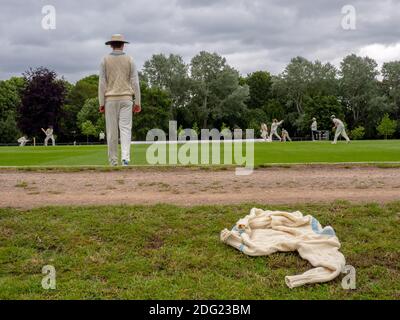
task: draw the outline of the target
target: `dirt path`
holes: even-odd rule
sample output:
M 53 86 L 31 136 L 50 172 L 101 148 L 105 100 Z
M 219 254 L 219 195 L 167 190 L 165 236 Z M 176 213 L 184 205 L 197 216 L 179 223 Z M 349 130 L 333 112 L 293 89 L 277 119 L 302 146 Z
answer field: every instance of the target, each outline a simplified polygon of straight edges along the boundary
M 162 170 L 151 169 L 104 172 L 94 171 L 72 172 L 44 172 L 0 171 L 0 207 L 30 208 L 51 205 L 83 205 L 168 203 L 182 205 L 213 204 L 226 204 L 248 202 L 271 203 L 323 202 L 341 199 L 359 202 L 386 202 L 400 200 L 400 168 L 380 168 L 368 167 L 362 168 L 312 167 L 294 167 L 292 168 L 277 168 L 259 169 L 249 176 L 236 176 L 232 170 L 209 171 L 185 168 Z

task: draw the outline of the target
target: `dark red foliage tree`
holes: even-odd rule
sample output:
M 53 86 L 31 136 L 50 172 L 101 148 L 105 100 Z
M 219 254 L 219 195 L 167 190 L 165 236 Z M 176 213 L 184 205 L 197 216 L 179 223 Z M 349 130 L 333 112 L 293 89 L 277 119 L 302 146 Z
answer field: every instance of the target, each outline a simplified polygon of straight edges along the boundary
M 61 109 L 64 102 L 67 91 L 63 79 L 57 79 L 56 72 L 43 67 L 35 69 L 30 69 L 23 74 L 25 81 L 25 85 L 21 91 L 21 103 L 18 109 L 18 115 L 17 120 L 18 126 L 22 133 L 32 137 L 42 137 L 41 128 L 47 128 L 52 125 L 57 135 L 58 123 L 61 113 Z

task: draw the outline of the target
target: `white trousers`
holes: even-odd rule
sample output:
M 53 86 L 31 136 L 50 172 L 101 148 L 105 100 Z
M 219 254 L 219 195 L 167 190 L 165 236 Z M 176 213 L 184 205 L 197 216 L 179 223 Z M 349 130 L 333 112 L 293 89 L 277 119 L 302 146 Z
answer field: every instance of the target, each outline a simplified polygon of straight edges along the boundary
M 51 136 L 46 136 L 45 140 L 44 141 L 44 145 L 47 146 L 48 144 L 48 142 L 51 138 L 52 142 L 52 145 L 55 146 L 55 140 L 54 135 L 49 135 Z
M 345 126 L 338 126 L 335 133 L 334 142 L 336 143 L 338 138 L 339 138 L 340 135 L 342 135 L 344 139 L 345 138 L 348 142 L 350 140 L 348 136 L 344 127 Z
M 265 140 L 267 140 L 268 135 L 268 131 L 265 130 L 261 130 L 261 137 Z
M 114 101 L 107 101 L 105 105 L 106 132 L 108 148 L 108 155 L 109 163 L 113 165 L 118 163 L 118 138 L 120 134 L 121 148 L 121 156 L 122 160 L 130 161 L 131 134 L 132 126 L 132 110 L 133 102 L 128 100 L 118 100 Z
M 272 141 L 274 135 L 275 136 L 281 141 L 282 140 L 280 136 L 278 135 L 277 131 L 271 131 L 269 139 Z

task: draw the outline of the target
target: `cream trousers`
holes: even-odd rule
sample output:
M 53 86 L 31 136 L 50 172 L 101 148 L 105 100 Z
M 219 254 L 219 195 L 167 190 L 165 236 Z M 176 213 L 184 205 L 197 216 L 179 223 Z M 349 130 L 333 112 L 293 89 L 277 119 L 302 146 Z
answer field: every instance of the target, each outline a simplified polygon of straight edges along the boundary
M 132 127 L 132 110 L 133 102 L 129 100 L 117 100 L 113 101 L 107 101 L 105 106 L 106 131 L 108 147 L 108 157 L 110 165 L 114 165 L 118 164 L 118 138 L 120 134 L 121 148 L 121 159 L 130 162 L 131 133 Z

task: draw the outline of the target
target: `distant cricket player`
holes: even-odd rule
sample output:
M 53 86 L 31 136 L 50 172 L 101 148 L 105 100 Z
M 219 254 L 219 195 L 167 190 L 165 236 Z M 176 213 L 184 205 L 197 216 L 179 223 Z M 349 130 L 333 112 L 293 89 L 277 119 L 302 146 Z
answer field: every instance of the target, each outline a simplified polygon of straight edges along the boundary
M 271 130 L 269 139 L 272 141 L 274 135 L 275 136 L 280 140 L 278 141 L 282 141 L 282 140 L 277 131 L 279 126 L 285 121 L 283 120 L 282 119 L 279 123 L 277 119 L 273 119 L 273 121 L 271 125 Z
M 100 143 L 104 143 L 105 139 L 105 134 L 102 130 L 99 134 L 99 139 Z
M 50 139 L 52 140 L 52 145 L 55 146 L 55 140 L 53 126 L 49 126 L 45 131 L 42 127 L 41 129 L 44 133 L 46 136 L 45 140 L 44 141 L 44 146 L 47 146 Z
M 21 137 L 16 141 L 18 142 L 20 147 L 22 147 L 26 145 L 26 143 L 30 141 L 30 139 L 29 141 L 25 135 Z
M 312 141 L 315 141 L 318 136 L 318 124 L 316 119 L 315 116 L 312 120 L 311 129 L 312 137 Z
M 346 139 L 347 143 L 350 143 L 350 140 L 346 132 L 345 127 L 343 122 L 334 115 L 332 115 L 331 118 L 334 124 L 334 130 L 336 127 L 336 130 L 334 140 L 332 143 L 333 144 L 337 144 L 337 140 L 340 135 L 341 135 Z
M 286 140 L 290 141 L 291 143 L 292 141 L 289 135 L 288 131 L 283 128 L 282 129 L 282 133 L 281 131 L 282 137 L 282 141 L 285 142 L 286 142 Z
M 125 41 L 123 36 L 119 34 L 115 34 L 105 44 L 111 46 L 112 52 L 103 58 L 100 68 L 99 85 L 99 101 L 100 105 L 99 110 L 103 114 L 105 111 L 106 128 L 106 132 L 108 147 L 108 159 L 111 166 L 118 166 L 118 137 L 120 134 L 122 166 L 128 166 L 130 162 L 131 132 L 132 128 L 132 112 L 137 113 L 141 112 L 141 98 L 138 73 L 133 58 L 127 55 L 123 52 Z M 133 96 L 135 96 L 135 105 L 133 102 Z
M 263 123 L 261 125 L 261 131 L 260 129 L 261 134 L 261 138 L 262 137 L 264 141 L 268 141 L 268 128 L 267 124 Z

